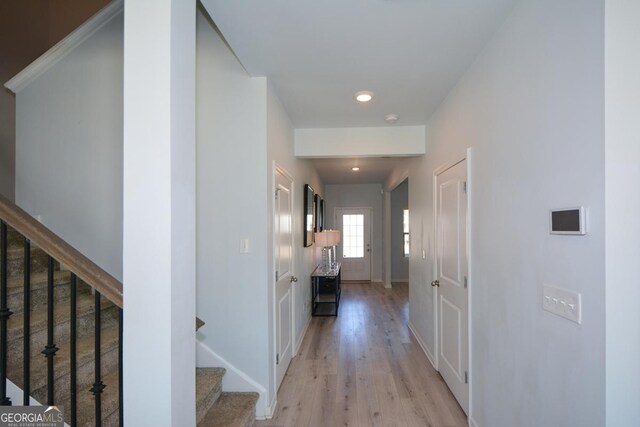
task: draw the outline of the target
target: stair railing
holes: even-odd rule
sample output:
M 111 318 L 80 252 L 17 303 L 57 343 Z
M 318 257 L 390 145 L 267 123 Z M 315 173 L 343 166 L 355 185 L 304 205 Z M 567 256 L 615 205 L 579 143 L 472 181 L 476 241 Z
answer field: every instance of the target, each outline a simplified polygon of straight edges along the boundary
M 55 370 L 54 357 L 59 349 L 55 342 L 55 293 L 54 261 L 58 262 L 70 271 L 70 323 L 69 327 L 70 391 L 70 405 L 69 424 L 74 427 L 78 424 L 77 348 L 78 330 L 78 279 L 90 286 L 95 294 L 94 307 L 94 383 L 89 391 L 95 396 L 95 421 L 97 426 L 102 425 L 101 395 L 106 386 L 103 382 L 101 368 L 101 296 L 117 306 L 118 316 L 118 412 L 119 426 L 123 424 L 123 284 L 101 268 L 19 207 L 0 194 L 0 405 L 12 405 L 7 393 L 8 321 L 12 313 L 8 304 L 7 274 L 8 268 L 8 225 L 24 238 L 23 275 L 24 292 L 23 297 L 23 406 L 30 406 L 31 398 L 30 336 L 31 332 L 31 244 L 37 245 L 47 256 L 47 344 L 41 352 L 47 359 L 47 388 L 46 405 L 55 405 Z M 194 323 L 196 331 L 205 324 L 197 316 Z
M 54 357 L 59 349 L 56 345 L 54 332 L 55 316 L 54 280 L 54 259 L 66 266 L 71 273 L 70 294 L 70 426 L 77 425 L 77 402 L 78 398 L 77 381 L 77 280 L 80 279 L 94 289 L 95 294 L 94 321 L 95 353 L 94 358 L 95 381 L 90 391 L 95 395 L 95 417 L 96 425 L 102 425 L 101 394 L 105 388 L 101 376 L 101 295 L 106 298 L 118 307 L 118 330 L 119 424 L 123 425 L 123 405 L 122 370 L 123 292 L 121 283 L 24 211 L 4 197 L 0 196 L 0 385 L 0 405 L 11 405 L 12 403 L 7 395 L 7 363 L 8 343 L 7 324 L 12 313 L 8 305 L 7 274 L 8 243 L 7 226 L 11 227 L 24 237 L 24 277 L 23 374 L 23 405 L 28 406 L 31 398 L 30 345 L 31 264 L 30 259 L 32 242 L 47 254 L 47 344 L 42 352 L 47 359 L 47 405 L 55 405 L 55 372 Z

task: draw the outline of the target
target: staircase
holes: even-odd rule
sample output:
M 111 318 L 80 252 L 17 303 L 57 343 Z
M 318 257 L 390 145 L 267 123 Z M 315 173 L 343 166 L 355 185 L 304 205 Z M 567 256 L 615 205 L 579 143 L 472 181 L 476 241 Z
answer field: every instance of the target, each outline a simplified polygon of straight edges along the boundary
M 199 427 L 251 427 L 255 420 L 255 408 L 259 395 L 256 393 L 222 392 L 222 379 L 226 371 L 222 368 L 196 368 L 196 394 L 197 422 Z
M 66 269 L 41 248 L 6 224 L 6 249 L 0 252 L 0 324 L 0 403 L 17 405 L 34 404 L 31 398 L 44 405 L 63 406 L 66 423 L 72 426 L 122 426 L 123 391 L 121 387 L 122 333 L 121 284 L 119 289 L 105 289 L 102 295 L 77 275 Z M 196 402 L 198 427 L 248 427 L 254 423 L 257 393 L 222 393 L 222 380 L 225 370 L 220 368 L 196 368 Z M 5 199 L 0 198 L 0 238 L 8 207 L 12 209 L 11 215 L 28 215 Z M 23 390 L 19 399 L 6 400 L 6 378 Z M 46 230 L 52 236 L 59 238 L 29 217 L 22 220 L 34 227 Z M 105 279 L 116 280 L 100 269 L 97 282 Z M 72 268 L 81 255 L 76 253 L 73 263 L 65 260 Z M 91 263 L 89 271 L 100 268 Z M 104 295 L 114 296 L 115 303 Z M 92 276 L 83 271 L 82 278 Z M 46 240 L 42 245 L 52 247 Z M 6 322 L 6 335 L 2 332 Z M 203 324 L 198 318 L 198 327 Z

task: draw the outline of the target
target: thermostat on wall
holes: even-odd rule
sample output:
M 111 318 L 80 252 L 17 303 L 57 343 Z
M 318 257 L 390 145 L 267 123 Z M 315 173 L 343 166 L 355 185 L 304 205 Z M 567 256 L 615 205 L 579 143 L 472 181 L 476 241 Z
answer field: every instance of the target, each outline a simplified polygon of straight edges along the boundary
M 550 210 L 550 233 L 553 234 L 578 235 L 586 235 L 586 230 L 585 211 L 584 207 L 577 207 L 573 208 L 556 209 Z

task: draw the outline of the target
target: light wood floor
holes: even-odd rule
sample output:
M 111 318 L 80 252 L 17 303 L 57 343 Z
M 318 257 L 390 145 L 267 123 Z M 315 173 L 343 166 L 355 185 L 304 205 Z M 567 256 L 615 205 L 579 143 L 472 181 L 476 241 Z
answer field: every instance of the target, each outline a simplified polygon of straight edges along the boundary
M 466 417 L 440 376 L 433 368 L 408 329 L 408 286 L 404 284 L 394 286 L 393 290 L 387 290 L 379 284 L 350 283 L 343 286 L 339 317 L 313 318 L 297 356 L 293 358 L 278 393 L 278 405 L 273 419 L 255 422 L 254 427 L 281 426 L 293 427 L 310 426 L 411 426 L 454 427 L 467 425 Z

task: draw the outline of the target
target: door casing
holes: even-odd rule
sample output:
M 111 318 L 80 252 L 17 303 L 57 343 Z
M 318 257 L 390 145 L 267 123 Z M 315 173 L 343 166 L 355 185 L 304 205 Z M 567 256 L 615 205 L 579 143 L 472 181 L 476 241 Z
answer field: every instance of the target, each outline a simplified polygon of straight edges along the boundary
M 273 209 L 272 208 L 273 220 L 273 226 L 275 226 L 276 214 L 275 195 L 277 188 L 277 173 L 281 174 L 288 179 L 291 184 L 290 194 L 291 212 L 292 212 L 291 223 L 292 230 L 291 245 L 291 276 L 295 276 L 296 272 L 296 245 L 295 232 L 297 225 L 295 212 L 296 194 L 295 179 L 283 168 L 273 161 L 272 181 Z M 276 291 L 277 281 L 275 274 L 277 267 L 276 246 L 278 243 L 275 238 L 275 229 L 272 230 L 273 270 L 270 280 L 270 285 L 273 290 L 271 301 L 273 317 L 272 327 L 273 345 L 273 369 L 272 373 L 276 387 L 276 395 L 279 385 L 277 379 L 278 362 L 275 357 L 279 347 L 278 338 L 278 306 L 279 302 Z M 291 353 L 293 358 L 295 354 L 296 318 L 296 307 L 295 303 L 298 291 L 298 285 L 292 283 L 290 291 L 290 337 Z M 273 397 L 275 402 L 276 396 Z
M 374 253 L 373 248 L 374 247 L 372 239 L 373 225 L 374 218 L 373 217 L 373 208 L 369 207 L 334 207 L 334 227 L 338 228 L 338 217 L 346 211 L 355 210 L 365 210 L 368 212 L 369 222 L 369 230 L 368 239 L 370 247 L 369 255 L 369 281 L 373 280 L 372 279 L 373 269 L 373 257 Z M 342 257 L 338 257 L 338 254 L 342 254 L 342 250 L 336 250 L 336 256 L 338 259 L 337 261 L 342 263 L 343 261 Z M 341 239 L 340 246 L 342 243 L 342 235 Z M 349 280 L 344 278 L 343 278 L 343 280 Z M 339 231 L 342 233 L 342 230 Z
M 468 418 L 473 419 L 473 349 L 472 345 L 473 323 L 473 281 L 472 244 L 473 186 L 472 163 L 473 151 L 470 146 L 453 160 L 438 167 L 433 172 L 433 202 L 434 218 L 433 225 L 434 247 L 432 260 L 433 264 L 432 271 L 433 275 L 432 280 L 437 280 L 439 276 L 438 266 L 437 245 L 438 226 L 437 221 L 438 199 L 438 175 L 459 163 L 466 160 L 467 170 L 467 232 L 466 232 L 468 290 L 467 294 L 468 302 L 468 387 Z M 433 287 L 433 306 L 434 350 L 434 369 L 439 370 L 440 360 L 439 361 L 440 347 L 438 304 L 439 291 L 438 287 Z

